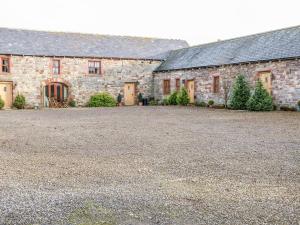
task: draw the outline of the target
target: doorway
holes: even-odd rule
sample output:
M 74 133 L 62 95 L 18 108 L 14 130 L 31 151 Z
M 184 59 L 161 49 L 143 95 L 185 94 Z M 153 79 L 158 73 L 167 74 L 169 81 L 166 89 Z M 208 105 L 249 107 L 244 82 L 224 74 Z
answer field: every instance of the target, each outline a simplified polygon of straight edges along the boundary
M 134 83 L 125 83 L 124 88 L 124 104 L 128 106 L 130 105 L 134 105 L 135 103 L 135 94 L 136 84 Z
M 4 101 L 4 109 L 7 109 L 12 107 L 12 101 L 13 97 L 12 88 L 12 82 L 0 82 L 0 95 L 1 99 Z
M 187 83 L 187 89 L 189 97 L 190 102 L 192 105 L 195 101 L 194 97 L 195 93 L 195 85 L 194 87 L 195 81 L 193 80 L 188 80 Z
M 259 78 L 261 81 L 263 85 L 263 87 L 267 90 L 270 95 L 272 94 L 272 75 L 270 71 L 266 71 L 268 72 L 260 72 L 259 74 Z
M 63 83 L 54 82 L 49 84 L 44 87 L 45 105 L 47 107 L 51 107 L 51 104 L 49 103 L 57 104 L 55 103 L 59 104 L 63 103 L 67 101 L 69 92 L 68 87 L 68 86 Z

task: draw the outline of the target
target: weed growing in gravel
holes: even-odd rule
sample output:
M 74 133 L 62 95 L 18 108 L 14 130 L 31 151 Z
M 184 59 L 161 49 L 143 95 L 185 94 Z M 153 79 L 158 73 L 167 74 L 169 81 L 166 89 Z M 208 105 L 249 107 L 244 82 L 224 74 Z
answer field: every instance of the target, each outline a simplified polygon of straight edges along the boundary
M 110 210 L 106 208 L 91 202 L 87 202 L 83 207 L 79 208 L 72 212 L 69 218 L 69 222 L 74 225 L 116 225 L 116 221 L 113 214 Z

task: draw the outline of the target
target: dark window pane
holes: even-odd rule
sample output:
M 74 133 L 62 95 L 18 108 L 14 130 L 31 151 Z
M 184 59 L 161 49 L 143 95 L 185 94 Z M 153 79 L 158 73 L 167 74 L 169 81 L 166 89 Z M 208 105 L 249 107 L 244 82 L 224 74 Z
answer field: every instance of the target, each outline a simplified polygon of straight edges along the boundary
M 53 74 L 57 74 L 56 75 L 60 74 L 60 61 L 58 60 L 53 60 Z
M 54 85 L 52 83 L 51 88 L 51 97 L 54 97 Z
M 45 93 L 46 97 L 49 97 L 49 90 L 48 86 L 49 88 L 48 84 L 46 87 L 45 85 Z
M 60 91 L 61 89 L 61 85 L 57 85 L 57 101 L 61 101 L 61 95 Z
M 90 62 L 88 63 L 89 67 L 89 74 L 100 74 L 100 62 Z
M 2 59 L 2 72 L 9 73 L 9 59 Z

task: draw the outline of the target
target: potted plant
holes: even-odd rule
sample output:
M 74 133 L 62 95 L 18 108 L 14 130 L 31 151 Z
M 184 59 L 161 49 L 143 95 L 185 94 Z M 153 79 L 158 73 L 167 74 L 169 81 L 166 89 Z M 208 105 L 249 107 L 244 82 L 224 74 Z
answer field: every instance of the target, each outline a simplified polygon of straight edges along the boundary
M 142 93 L 139 93 L 138 96 L 138 102 L 141 107 L 143 104 L 143 97 Z
M 208 102 L 208 106 L 211 107 L 214 105 L 214 101 L 213 100 L 209 100 Z
M 118 106 L 121 106 L 122 104 L 122 95 L 119 93 L 117 97 Z

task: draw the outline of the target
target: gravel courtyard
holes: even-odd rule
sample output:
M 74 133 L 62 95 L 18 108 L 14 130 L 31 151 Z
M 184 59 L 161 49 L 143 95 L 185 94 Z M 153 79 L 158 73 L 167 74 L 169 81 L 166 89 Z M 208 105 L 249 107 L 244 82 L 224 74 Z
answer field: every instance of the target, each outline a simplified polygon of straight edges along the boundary
M 164 225 L 237 224 L 300 224 L 300 113 L 284 112 L 256 113 L 205 109 L 193 107 L 119 107 L 121 108 L 44 110 L 38 111 L 0 111 L 0 225 L 145 225 L 160 224 Z

